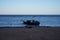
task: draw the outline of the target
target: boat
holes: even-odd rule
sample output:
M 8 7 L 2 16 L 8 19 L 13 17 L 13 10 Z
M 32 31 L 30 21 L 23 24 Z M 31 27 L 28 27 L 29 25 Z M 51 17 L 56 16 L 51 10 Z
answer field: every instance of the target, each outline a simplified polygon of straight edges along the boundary
M 23 24 L 27 25 L 25 26 L 31 28 L 34 26 L 39 26 L 40 24 L 40 22 L 39 21 L 31 20 L 25 20 L 27 21 L 23 21 Z

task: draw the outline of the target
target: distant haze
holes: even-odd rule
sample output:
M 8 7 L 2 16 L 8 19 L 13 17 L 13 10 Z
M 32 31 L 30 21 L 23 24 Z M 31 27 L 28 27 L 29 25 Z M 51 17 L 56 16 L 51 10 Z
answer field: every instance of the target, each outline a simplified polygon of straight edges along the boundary
M 32 14 L 59 14 L 60 12 L 60 0 L 0 0 L 0 14 L 29 14 L 27 13 Z

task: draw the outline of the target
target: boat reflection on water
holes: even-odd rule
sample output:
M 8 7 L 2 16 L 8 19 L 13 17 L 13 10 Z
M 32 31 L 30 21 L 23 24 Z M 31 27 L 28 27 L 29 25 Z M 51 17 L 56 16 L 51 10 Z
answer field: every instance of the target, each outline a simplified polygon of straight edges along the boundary
M 28 28 L 39 27 L 40 22 L 39 21 L 31 20 L 30 20 L 23 21 L 23 24 L 27 26 L 24 27 Z

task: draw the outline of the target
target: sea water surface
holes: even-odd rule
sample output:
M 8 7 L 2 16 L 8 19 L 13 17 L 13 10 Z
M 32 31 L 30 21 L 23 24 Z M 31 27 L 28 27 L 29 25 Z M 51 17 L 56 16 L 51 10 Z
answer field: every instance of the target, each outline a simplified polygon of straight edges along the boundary
M 60 15 L 0 15 L 0 27 L 9 26 L 13 27 L 16 26 L 16 27 L 19 26 L 19 27 L 24 26 L 23 21 L 24 20 L 36 20 L 40 22 L 40 26 L 60 26 Z

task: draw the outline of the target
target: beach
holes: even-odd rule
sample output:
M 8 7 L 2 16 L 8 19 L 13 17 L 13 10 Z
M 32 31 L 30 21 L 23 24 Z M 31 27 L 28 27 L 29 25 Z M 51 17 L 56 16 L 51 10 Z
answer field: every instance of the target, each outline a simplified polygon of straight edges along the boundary
M 60 40 L 60 28 L 54 27 L 56 28 L 16 28 L 13 27 L 9 28 L 0 28 L 0 40 Z

